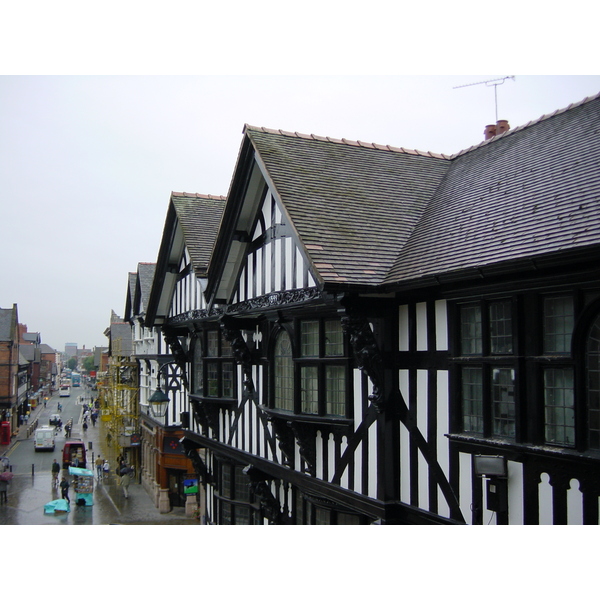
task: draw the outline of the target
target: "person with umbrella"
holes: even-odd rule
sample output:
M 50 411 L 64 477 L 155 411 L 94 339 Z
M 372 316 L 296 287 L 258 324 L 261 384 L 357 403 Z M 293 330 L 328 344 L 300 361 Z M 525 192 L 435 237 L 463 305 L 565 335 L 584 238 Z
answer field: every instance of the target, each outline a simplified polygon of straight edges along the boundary
M 121 478 L 121 486 L 123 490 L 123 494 L 125 498 L 128 498 L 129 490 L 129 486 L 131 482 L 130 474 L 131 474 L 131 467 L 123 467 L 120 472 Z

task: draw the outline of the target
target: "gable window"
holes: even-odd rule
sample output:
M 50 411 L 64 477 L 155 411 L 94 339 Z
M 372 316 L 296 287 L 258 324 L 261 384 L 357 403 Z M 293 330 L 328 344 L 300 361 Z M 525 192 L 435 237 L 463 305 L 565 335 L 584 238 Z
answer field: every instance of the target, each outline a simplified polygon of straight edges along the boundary
M 460 369 L 460 401 L 462 412 L 462 431 L 489 437 L 514 438 L 516 434 L 515 376 L 513 350 L 513 328 L 512 303 L 508 300 L 466 304 L 459 307 L 460 351 L 462 358 Z
M 273 362 L 273 369 L 274 408 L 309 415 L 340 417 L 347 417 L 347 382 L 348 372 L 347 359 L 345 355 L 344 338 L 339 319 L 313 319 L 298 321 L 298 356 L 293 355 L 291 340 L 287 331 L 283 330 L 279 333 L 275 343 Z

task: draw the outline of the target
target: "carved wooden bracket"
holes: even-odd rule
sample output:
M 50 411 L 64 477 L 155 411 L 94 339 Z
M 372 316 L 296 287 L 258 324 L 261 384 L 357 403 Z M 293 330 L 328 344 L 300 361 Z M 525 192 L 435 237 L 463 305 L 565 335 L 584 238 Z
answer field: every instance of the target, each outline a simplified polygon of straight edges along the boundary
M 219 407 L 209 403 L 202 402 L 201 400 L 194 398 L 190 398 L 191 403 L 194 415 L 197 421 L 201 426 L 206 435 L 208 435 L 208 430 L 212 429 L 212 438 L 217 440 L 218 432 L 218 426 L 219 422 L 218 418 L 219 414 Z
M 214 480 L 206 465 L 198 453 L 197 449 L 197 445 L 183 437 L 180 441 L 184 449 L 185 454 L 191 461 L 197 474 L 198 474 L 204 484 L 213 484 Z
M 283 454 L 283 464 L 289 467 L 293 467 L 294 461 L 294 433 L 288 425 L 285 419 L 268 414 L 267 418 L 272 423 L 276 438 L 279 443 L 279 447 Z
M 365 316 L 347 309 L 347 314 L 341 318 L 342 328 L 349 338 L 357 366 L 361 370 L 369 377 L 373 385 L 373 392 L 369 395 L 369 399 L 380 414 L 385 409 L 383 393 L 383 359 L 374 335 Z
M 255 388 L 252 376 L 252 354 L 243 337 L 240 329 L 235 327 L 235 319 L 223 317 L 221 324 L 221 329 L 224 337 L 231 344 L 234 357 L 237 363 L 241 365 L 244 378 L 243 384 L 245 392 L 249 396 L 255 396 Z
M 287 425 L 291 428 L 299 447 L 299 452 L 306 465 L 306 470 L 311 476 L 316 476 L 316 428 L 314 424 L 310 424 L 297 421 L 288 421 Z
M 188 359 L 187 355 L 181 344 L 180 340 L 178 338 L 172 331 L 165 327 L 163 330 L 166 342 L 171 349 L 173 359 L 181 372 L 181 379 L 186 389 L 190 389 L 189 388 L 186 372 L 186 367 Z
M 282 524 L 284 518 L 279 501 L 273 495 L 269 484 L 270 478 L 258 469 L 250 465 L 243 469 L 243 473 L 249 478 L 251 491 L 259 502 L 263 515 L 269 520 L 270 524 Z

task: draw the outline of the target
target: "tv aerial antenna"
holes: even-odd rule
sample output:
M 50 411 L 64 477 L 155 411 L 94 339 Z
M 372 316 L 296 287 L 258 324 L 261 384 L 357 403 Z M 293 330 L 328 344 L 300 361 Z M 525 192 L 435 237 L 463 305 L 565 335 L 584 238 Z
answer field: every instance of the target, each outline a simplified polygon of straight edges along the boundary
M 516 76 L 505 76 L 505 77 L 483 81 L 460 85 L 461 86 L 454 86 L 453 89 L 468 87 L 476 85 L 480 85 L 484 84 L 489 87 L 494 86 L 495 107 L 496 121 L 497 123 L 498 119 L 498 110 L 497 91 L 497 87 L 505 82 L 505 81 L 510 79 L 514 81 Z

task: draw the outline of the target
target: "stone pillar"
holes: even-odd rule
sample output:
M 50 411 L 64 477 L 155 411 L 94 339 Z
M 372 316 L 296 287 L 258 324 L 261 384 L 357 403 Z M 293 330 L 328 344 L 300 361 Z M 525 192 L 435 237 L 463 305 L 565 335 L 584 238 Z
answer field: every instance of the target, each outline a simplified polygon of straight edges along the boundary
M 194 511 L 196 511 L 198 507 L 198 504 L 196 495 L 187 495 L 186 498 L 185 509 L 185 513 L 186 517 L 194 517 Z
M 159 491 L 159 496 L 158 509 L 160 513 L 167 513 L 171 511 L 171 508 L 169 498 L 169 489 L 161 488 Z

